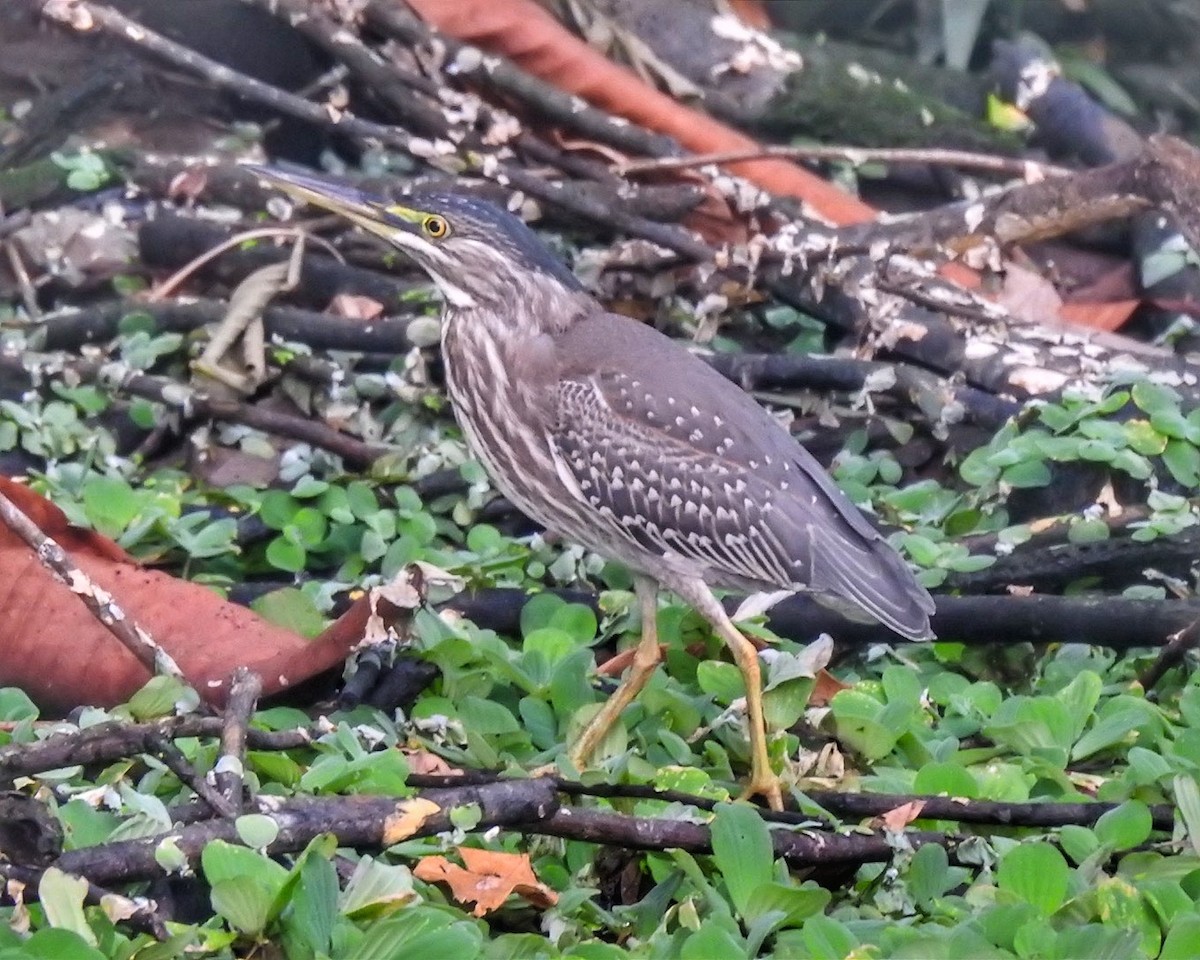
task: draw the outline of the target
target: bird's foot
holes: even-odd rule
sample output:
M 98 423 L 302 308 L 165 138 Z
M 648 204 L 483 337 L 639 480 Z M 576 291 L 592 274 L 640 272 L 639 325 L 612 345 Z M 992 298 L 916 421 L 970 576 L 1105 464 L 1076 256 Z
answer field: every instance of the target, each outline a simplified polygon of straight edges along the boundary
M 780 811 L 784 810 L 782 785 L 779 776 L 769 769 L 753 773 L 749 781 L 740 795 L 738 799 L 747 800 L 760 796 L 765 799 L 769 808 L 773 811 Z

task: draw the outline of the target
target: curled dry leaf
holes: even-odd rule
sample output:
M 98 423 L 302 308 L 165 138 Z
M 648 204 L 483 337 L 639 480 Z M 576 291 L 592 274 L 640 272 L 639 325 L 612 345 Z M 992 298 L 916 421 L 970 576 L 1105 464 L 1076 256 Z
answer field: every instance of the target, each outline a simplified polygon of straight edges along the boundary
M 1064 321 L 1102 331 L 1112 331 L 1120 329 L 1141 304 L 1141 300 L 1135 298 L 1108 302 L 1068 302 L 1059 307 L 1059 316 Z
M 479 917 L 497 909 L 514 893 L 522 897 L 536 907 L 547 908 L 557 903 L 558 897 L 554 891 L 537 880 L 527 854 L 514 854 L 459 846 L 458 851 L 466 867 L 461 867 L 439 855 L 423 858 L 414 871 L 415 876 L 427 882 L 443 882 L 449 885 L 453 896 L 460 903 L 475 903 L 474 914 Z
M 410 770 L 413 774 L 426 775 L 456 776 L 464 773 L 461 769 L 451 765 L 443 758 L 429 751 L 422 749 L 403 749 L 402 752 L 406 758 Z
M 598 675 L 608 677 L 620 677 L 632 664 L 637 651 L 637 647 L 630 647 L 609 658 L 597 667 Z M 666 644 L 659 644 L 660 658 L 665 658 L 667 649 Z
M 919 817 L 925 806 L 925 800 L 914 800 L 896 807 L 876 819 L 877 824 L 885 829 L 895 832 L 901 832 L 911 823 Z
M 356 604 L 320 636 L 310 641 L 218 596 L 209 588 L 142 567 L 113 541 L 94 532 L 72 527 L 57 506 L 10 478 L 0 476 L 0 489 L 46 534 L 56 540 L 89 579 L 115 598 L 127 615 L 153 635 L 204 699 L 216 704 L 224 703 L 230 672 L 242 665 L 263 676 L 265 694 L 275 693 L 341 662 L 361 636 L 368 612 L 365 604 Z M 0 685 L 20 686 L 43 707 L 69 709 L 82 704 L 109 706 L 125 701 L 151 677 L 148 671 L 98 622 L 71 591 L 47 571 L 24 541 L 0 524 L 0 580 L 5 586 L 0 618 Z
M 383 314 L 383 304 L 376 300 L 365 296 L 341 293 L 334 296 L 329 305 L 329 312 L 335 316 L 354 320 L 369 321 L 377 318 Z
M 851 688 L 851 685 L 843 683 L 836 677 L 823 668 L 817 671 L 815 684 L 809 699 L 809 706 L 826 706 L 838 692 Z

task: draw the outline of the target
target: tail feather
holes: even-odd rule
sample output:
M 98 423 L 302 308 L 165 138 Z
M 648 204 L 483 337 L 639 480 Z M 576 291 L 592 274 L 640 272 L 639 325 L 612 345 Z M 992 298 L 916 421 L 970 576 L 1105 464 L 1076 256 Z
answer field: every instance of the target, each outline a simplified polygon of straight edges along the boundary
M 832 530 L 813 530 L 810 535 L 812 548 L 811 589 L 843 598 L 855 604 L 890 629 L 909 640 L 919 641 L 935 638 L 928 621 L 935 610 L 933 599 L 919 582 L 903 560 L 876 531 L 870 540 Z

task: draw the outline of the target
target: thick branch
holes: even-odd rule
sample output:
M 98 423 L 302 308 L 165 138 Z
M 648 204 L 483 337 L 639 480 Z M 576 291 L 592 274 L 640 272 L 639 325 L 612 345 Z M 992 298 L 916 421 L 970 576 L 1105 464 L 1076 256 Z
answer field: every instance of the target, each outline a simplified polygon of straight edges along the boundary
M 477 829 L 520 824 L 528 828 L 553 815 L 559 807 L 552 780 L 532 779 L 420 792 L 419 798 L 436 804 L 439 809 L 409 830 L 401 830 L 398 822 L 405 814 L 407 801 L 389 797 L 361 796 L 308 798 L 285 801 L 267 797 L 257 798 L 257 811 L 271 817 L 279 827 L 279 834 L 265 852 L 276 855 L 300 851 L 314 838 L 327 832 L 336 836 L 340 846 L 379 849 L 404 839 L 424 837 L 452 829 L 451 814 L 458 808 L 477 804 L 482 814 Z M 56 861 L 58 868 L 104 885 L 163 877 L 167 872 L 156 862 L 155 851 L 165 840 L 173 843 L 195 867 L 206 844 L 218 839 L 239 844 L 235 823 L 228 820 L 211 820 L 192 824 L 173 832 L 140 839 L 114 842 L 67 852 Z

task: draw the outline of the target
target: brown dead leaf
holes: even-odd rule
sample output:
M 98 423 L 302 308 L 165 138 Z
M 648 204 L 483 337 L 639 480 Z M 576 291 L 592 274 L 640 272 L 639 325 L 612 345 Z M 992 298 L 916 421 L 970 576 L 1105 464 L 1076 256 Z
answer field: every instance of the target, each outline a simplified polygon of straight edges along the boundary
M 415 876 L 427 882 L 444 882 L 449 886 L 454 899 L 461 903 L 475 903 L 474 913 L 478 918 L 497 909 L 514 893 L 540 908 L 548 908 L 557 902 L 557 894 L 544 884 L 540 883 L 534 875 L 528 854 L 514 854 L 459 846 L 458 852 L 467 867 L 460 867 L 444 857 L 435 855 L 422 859 L 413 872 Z
M 383 314 L 383 304 L 369 297 L 342 293 L 335 295 L 329 305 L 329 312 L 335 316 L 343 317 L 349 319 L 367 321 L 373 320 Z
M 464 772 L 459 768 L 452 766 L 443 758 L 429 751 L 422 749 L 402 749 L 411 773 L 422 775 L 440 775 L 447 776 L 460 775 Z
M 1060 318 L 1067 322 L 1099 330 L 1111 331 L 1120 329 L 1142 302 L 1137 298 L 1103 303 L 1072 302 L 1063 304 L 1059 312 Z
M 889 811 L 876 819 L 876 823 L 886 829 L 895 832 L 900 832 L 909 824 L 919 817 L 925 805 L 925 800 L 913 800 Z
M 850 685 L 843 683 L 826 670 L 822 668 L 817 672 L 815 685 L 809 699 L 809 706 L 826 706 L 833 697 L 842 690 L 849 689 Z
M 170 182 L 167 188 L 167 197 L 173 201 L 191 203 L 195 202 L 208 186 L 208 175 L 207 168 L 197 165 L 192 165 L 177 173 Z
M 1011 261 L 1006 265 L 1003 288 L 996 300 L 1016 317 L 1034 324 L 1056 317 L 1063 301 L 1052 283 L 1033 268 Z
M 33 491 L 10 478 L 0 476 L 0 489 L 47 535 L 53 537 L 91 581 L 115 598 L 127 614 L 155 637 L 206 701 L 223 704 L 231 671 L 241 664 L 262 676 L 265 694 L 276 692 L 343 661 L 362 634 L 368 612 L 365 604 L 354 606 L 318 638 L 307 639 L 225 599 L 203 585 L 144 568 L 113 541 L 94 532 L 71 527 L 62 511 Z M 149 679 L 151 673 L 42 565 L 25 541 L 0 524 L 0 580 L 6 587 L 0 610 L 0 686 L 19 686 L 44 707 L 63 711 L 85 703 L 107 706 L 125 701 Z
M 394 813 L 385 819 L 383 834 L 383 845 L 388 846 L 412 837 L 430 817 L 441 812 L 442 808 L 437 804 L 425 798 L 417 797 L 401 801 L 397 805 Z
M 636 655 L 637 647 L 628 647 L 598 665 L 597 670 L 598 675 L 609 677 L 619 677 L 631 666 Z M 666 652 L 666 644 L 659 644 L 660 658 L 665 658 Z
M 729 6 L 732 12 L 745 24 L 759 30 L 769 30 L 772 26 L 770 17 L 764 0 L 730 0 Z

